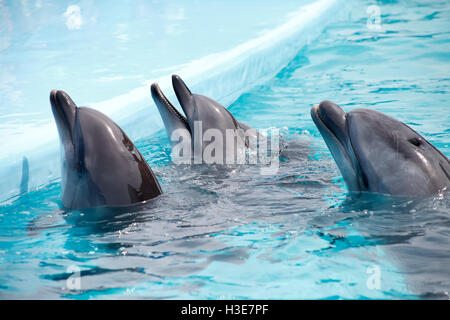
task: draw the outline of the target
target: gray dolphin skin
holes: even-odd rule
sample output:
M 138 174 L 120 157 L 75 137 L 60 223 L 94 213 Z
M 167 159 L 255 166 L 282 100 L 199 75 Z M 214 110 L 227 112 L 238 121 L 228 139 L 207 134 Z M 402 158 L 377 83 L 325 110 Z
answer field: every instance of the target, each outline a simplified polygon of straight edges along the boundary
M 368 109 L 354 109 L 347 113 L 334 103 L 329 101 L 324 101 L 311 109 L 311 116 L 332 154 L 341 172 L 350 192 L 370 192 L 398 196 L 425 196 L 437 193 L 450 185 L 450 164 L 448 158 L 416 132 L 405 124 L 380 112 Z
M 180 77 L 176 75 L 172 75 L 172 85 L 178 100 L 184 112 L 185 116 L 180 113 L 171 103 L 162 92 L 159 86 L 155 83 L 151 85 L 151 91 L 152 97 L 159 111 L 165 126 L 166 131 L 170 139 L 175 130 L 180 129 L 185 129 L 190 136 L 194 150 L 195 131 L 200 129 L 196 124 L 201 123 L 201 133 L 200 137 L 203 137 L 203 133 L 210 129 L 215 129 L 220 131 L 225 138 L 227 129 L 242 129 L 244 132 L 252 128 L 242 123 L 238 122 L 230 112 L 219 103 L 205 96 L 193 94 Z M 202 140 L 202 150 L 206 145 Z M 252 138 L 257 137 L 256 130 Z M 247 140 L 244 145 L 248 146 Z
M 68 209 L 83 209 L 99 207 L 122 207 L 144 202 L 163 193 L 154 174 L 142 156 L 131 141 L 118 125 L 102 113 L 87 107 L 77 107 L 70 97 L 63 91 L 53 90 L 50 95 L 50 99 L 52 110 L 57 126 L 61 144 L 62 162 L 62 205 Z

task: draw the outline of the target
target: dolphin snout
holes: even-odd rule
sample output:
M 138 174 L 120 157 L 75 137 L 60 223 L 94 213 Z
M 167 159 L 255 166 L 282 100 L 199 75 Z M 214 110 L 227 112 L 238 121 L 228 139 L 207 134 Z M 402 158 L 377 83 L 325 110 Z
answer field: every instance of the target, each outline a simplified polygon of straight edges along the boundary
M 50 99 L 51 105 L 53 109 L 62 109 L 65 111 L 74 110 L 77 108 L 75 104 L 65 91 L 53 89 L 50 94 Z
M 150 88 L 152 97 L 156 105 L 164 123 L 168 136 L 171 137 L 174 130 L 179 129 L 185 129 L 189 130 L 189 126 L 187 120 L 172 104 L 166 97 L 157 83 L 153 83 Z
M 173 76 L 172 74 L 172 84 L 175 92 L 178 93 L 186 95 L 192 95 L 191 91 L 190 90 L 180 76 L 174 74 Z
M 53 89 L 50 94 L 50 101 L 52 106 L 56 106 L 56 97 L 57 95 L 59 90 Z
M 151 86 L 151 94 L 154 100 L 160 103 L 163 103 L 165 99 L 166 100 L 167 100 L 161 90 L 158 84 L 157 83 L 153 83 Z
M 52 109 L 53 114 L 55 119 L 61 139 L 65 140 L 72 135 L 72 130 L 75 122 L 75 118 L 77 107 L 70 97 L 64 91 L 53 89 L 50 94 L 50 101 Z
M 330 101 L 326 101 L 321 102 L 318 106 L 315 106 L 315 111 L 320 120 L 336 137 L 344 145 L 346 145 L 347 139 L 347 132 L 346 113 L 336 104 Z
M 187 118 L 188 119 L 192 119 L 194 115 L 195 109 L 195 103 L 194 98 L 190 90 L 186 85 L 182 79 L 177 75 L 172 75 L 172 85 L 178 100 Z

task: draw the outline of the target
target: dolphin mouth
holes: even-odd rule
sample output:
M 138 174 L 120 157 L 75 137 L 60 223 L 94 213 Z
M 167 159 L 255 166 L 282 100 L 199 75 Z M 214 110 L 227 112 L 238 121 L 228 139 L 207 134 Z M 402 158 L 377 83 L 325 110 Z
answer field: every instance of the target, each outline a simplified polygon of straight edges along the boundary
M 157 83 L 153 83 L 151 86 L 151 94 L 154 101 L 162 117 L 167 129 L 171 124 L 171 122 L 175 121 L 190 132 L 190 127 L 187 118 L 179 112 L 167 98 L 164 94 L 161 89 Z M 175 91 L 177 95 L 178 96 L 177 91 Z
M 362 169 L 358 158 L 353 149 L 350 135 L 348 129 L 349 124 L 347 120 L 347 114 L 339 106 L 332 102 L 328 101 L 324 101 L 317 105 L 313 106 L 311 110 L 311 117 L 318 128 L 333 156 L 348 186 L 350 191 L 362 191 L 361 186 L 367 187 L 367 179 Z

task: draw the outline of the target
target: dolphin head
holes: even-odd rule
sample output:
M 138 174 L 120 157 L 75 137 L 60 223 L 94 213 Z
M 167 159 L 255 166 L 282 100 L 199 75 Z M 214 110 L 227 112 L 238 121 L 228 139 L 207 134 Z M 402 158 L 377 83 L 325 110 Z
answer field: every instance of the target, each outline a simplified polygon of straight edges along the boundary
M 190 133 L 191 139 L 195 136 L 195 131 L 201 129 L 201 134 L 208 129 L 217 129 L 225 133 L 225 129 L 235 129 L 239 128 L 239 124 L 229 111 L 219 103 L 207 97 L 192 93 L 181 78 L 176 75 L 172 75 L 172 83 L 175 93 L 185 115 L 182 115 L 169 101 L 156 83 L 151 85 L 151 93 L 154 101 L 161 115 L 169 138 L 171 138 L 175 129 L 184 129 Z
M 86 107 L 77 107 L 70 97 L 64 91 L 53 90 L 50 95 L 51 107 L 56 123 L 62 148 L 62 200 L 63 206 L 69 209 L 82 209 L 105 206 L 124 206 L 145 201 L 161 194 L 161 189 L 152 171 L 132 142 L 116 123 L 100 112 Z
M 343 176 L 350 192 L 370 192 L 393 195 L 408 196 L 430 195 L 447 187 L 450 183 L 450 167 L 449 160 L 438 150 L 415 131 L 403 123 L 382 113 L 368 109 L 355 109 L 347 113 L 334 103 L 329 101 L 324 101 L 312 108 L 311 115 L 333 156 Z

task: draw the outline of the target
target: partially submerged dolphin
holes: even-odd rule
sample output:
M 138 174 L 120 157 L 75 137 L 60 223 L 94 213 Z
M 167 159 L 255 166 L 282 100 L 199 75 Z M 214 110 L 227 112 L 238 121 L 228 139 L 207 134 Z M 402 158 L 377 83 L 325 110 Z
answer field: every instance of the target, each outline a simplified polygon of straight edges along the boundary
M 391 195 L 408 196 L 430 195 L 436 193 L 450 185 L 450 164 L 448 158 L 416 132 L 405 124 L 395 119 L 377 111 L 366 109 L 355 109 L 346 113 L 335 103 L 328 101 L 324 101 L 318 105 L 314 106 L 311 111 L 311 116 L 332 154 L 343 176 L 350 192 L 371 192 Z
M 187 135 L 191 142 L 192 150 L 198 149 L 197 152 L 202 152 L 204 148 L 209 144 L 203 140 L 204 133 L 211 129 L 215 130 L 224 137 L 226 136 L 226 130 L 236 130 L 240 132 L 239 138 L 243 139 L 242 145 L 249 146 L 249 141 L 257 141 L 251 139 L 257 139 L 257 133 L 248 126 L 236 120 L 232 114 L 224 107 L 219 103 L 205 96 L 196 94 L 192 94 L 190 90 L 179 76 L 173 74 L 172 79 L 172 85 L 178 100 L 186 116 L 182 115 L 171 103 L 162 92 L 159 86 L 155 83 L 151 85 L 151 93 L 154 101 L 159 111 L 165 126 L 166 131 L 173 144 L 178 142 L 178 136 L 173 136 L 178 132 L 184 132 L 185 135 L 178 135 L 183 137 Z M 234 151 L 234 144 L 224 143 L 224 152 Z M 247 139 L 242 135 L 245 131 L 250 140 Z M 194 138 L 198 135 L 199 139 Z
M 62 205 L 68 209 L 83 209 L 97 207 L 121 207 L 143 202 L 156 197 L 162 193 L 160 186 L 153 172 L 137 149 L 121 128 L 105 115 L 95 110 L 85 107 L 77 107 L 70 97 L 63 91 L 53 90 L 50 95 L 52 110 L 57 126 L 61 144 L 62 160 Z

